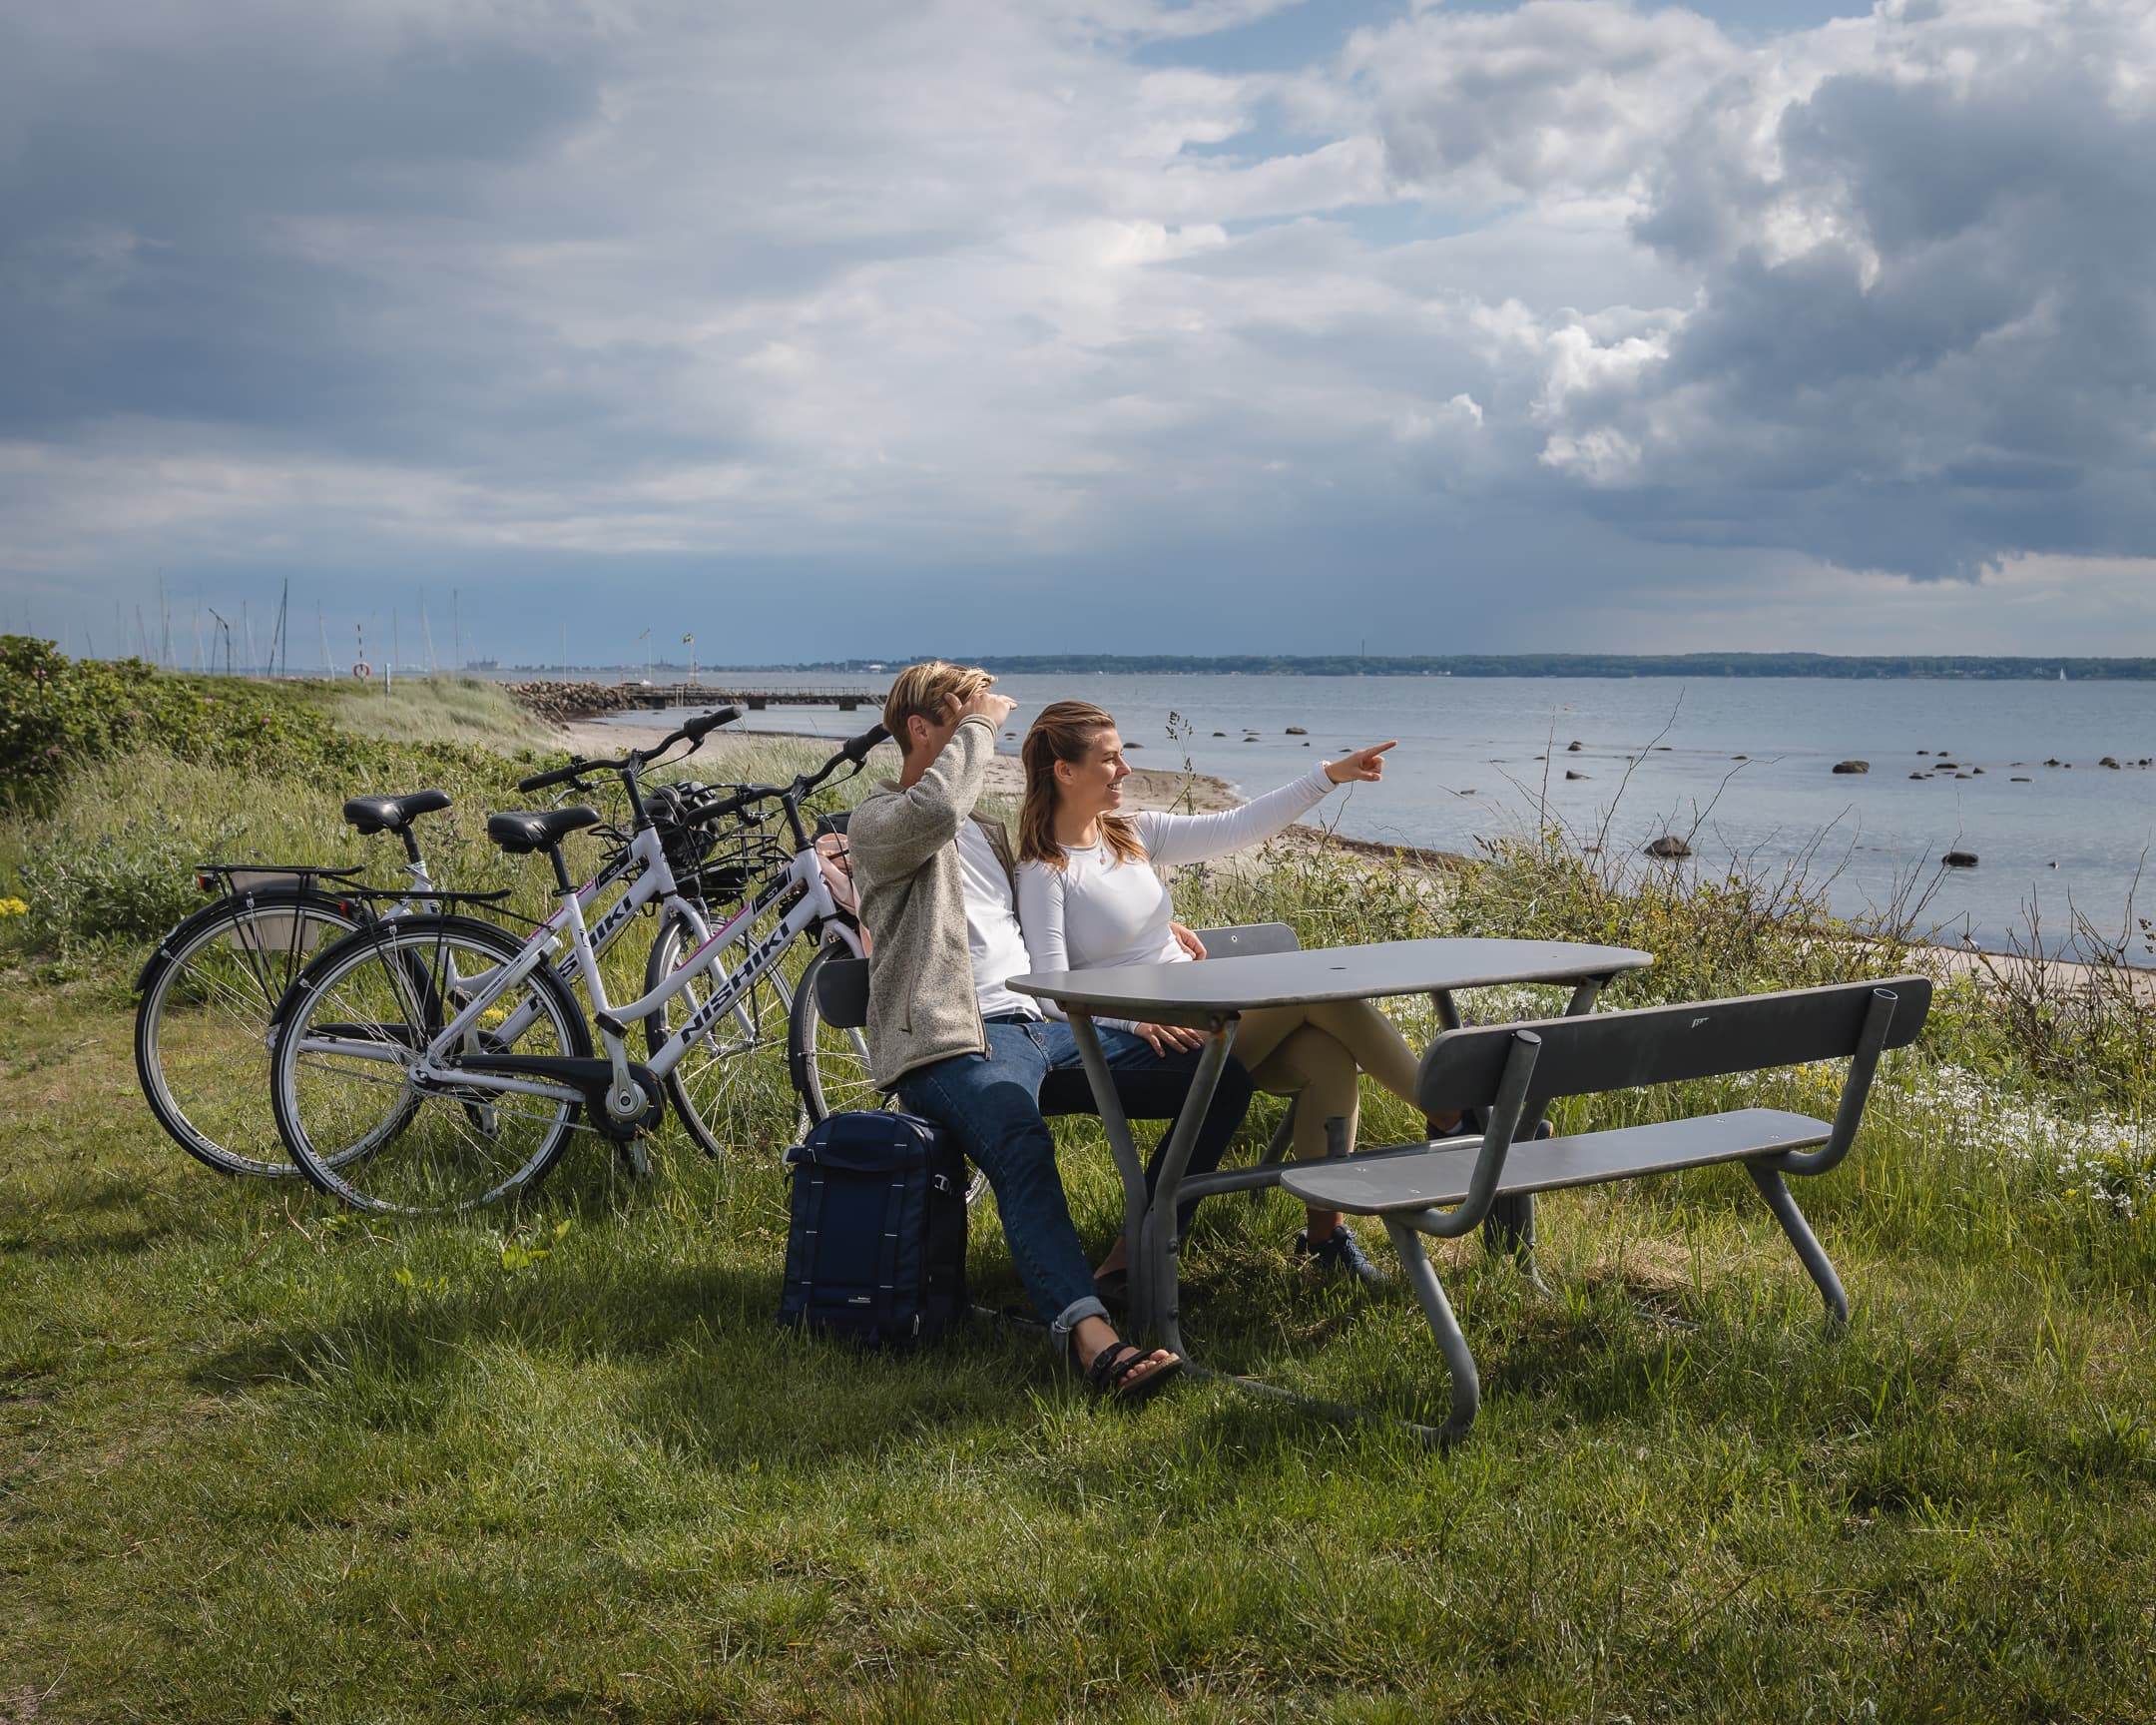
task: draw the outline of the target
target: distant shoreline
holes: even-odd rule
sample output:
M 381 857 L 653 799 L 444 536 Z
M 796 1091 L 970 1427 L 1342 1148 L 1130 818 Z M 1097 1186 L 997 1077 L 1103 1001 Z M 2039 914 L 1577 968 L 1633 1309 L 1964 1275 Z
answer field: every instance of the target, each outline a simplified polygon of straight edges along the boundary
M 1850 656 L 1792 653 L 1702 653 L 1659 655 L 1551 654 L 1410 656 L 955 655 L 993 672 L 1017 675 L 1123 675 L 1527 678 L 1784 678 L 1846 680 L 2054 681 L 2156 681 L 2156 657 L 2054 657 L 1914 654 Z M 689 668 L 664 662 L 646 667 L 508 667 L 485 673 L 505 681 L 521 675 L 534 681 L 615 683 L 647 673 L 654 682 L 673 680 Z M 702 668 L 706 677 L 730 672 L 884 678 L 910 660 L 904 655 L 886 659 Z

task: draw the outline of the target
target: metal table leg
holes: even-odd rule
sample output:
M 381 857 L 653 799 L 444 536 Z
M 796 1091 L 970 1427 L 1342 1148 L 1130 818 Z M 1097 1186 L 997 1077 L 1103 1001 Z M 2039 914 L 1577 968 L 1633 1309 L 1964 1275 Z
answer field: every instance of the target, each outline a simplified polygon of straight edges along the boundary
M 1125 1208 L 1124 1234 L 1127 1252 L 1131 1312 L 1134 1318 L 1151 1313 L 1146 1263 L 1140 1251 L 1147 1201 L 1143 1160 L 1139 1155 L 1090 1012 L 1072 1008 L 1067 1015 L 1083 1067 L 1093 1091 L 1099 1118 L 1124 1188 Z
M 1230 1017 L 1209 1037 L 1165 1149 L 1152 1198 L 1144 1213 L 1138 1246 L 1148 1265 L 1146 1281 L 1151 1303 L 1143 1316 L 1162 1346 L 1188 1359 L 1179 1324 L 1179 1262 L 1177 1252 L 1177 1215 L 1184 1175 L 1200 1126 L 1209 1110 L 1231 1050 L 1238 1019 Z

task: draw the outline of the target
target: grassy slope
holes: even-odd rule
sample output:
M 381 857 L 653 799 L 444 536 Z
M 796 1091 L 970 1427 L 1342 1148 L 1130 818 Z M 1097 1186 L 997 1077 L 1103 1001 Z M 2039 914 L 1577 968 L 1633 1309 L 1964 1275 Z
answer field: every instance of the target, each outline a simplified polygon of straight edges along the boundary
M 219 1181 L 165 1144 L 134 1093 L 123 965 L 0 990 L 0 1067 L 13 1128 L 0 1179 L 0 1697 L 50 1690 L 45 1716 L 72 1719 L 749 1718 L 1279 1717 L 2147 1717 L 2156 1687 L 2156 1387 L 2150 1383 L 2152 1220 L 2089 1205 L 2060 1164 L 1991 1157 L 2005 1135 L 2038 1142 L 2056 1102 L 1905 1058 L 1886 1081 L 1857 1157 L 1803 1196 L 1853 1293 L 1857 1320 L 1840 1341 L 1743 1178 L 1720 1172 L 1545 1205 L 1546 1300 L 1461 1247 L 1448 1272 L 1489 1398 L 1473 1439 L 1446 1458 L 1201 1384 L 1127 1419 L 1096 1417 L 1026 1333 L 991 1325 L 924 1360 L 864 1358 L 779 1334 L 772 1323 L 785 1229 L 781 1110 L 724 1166 L 666 1137 L 655 1182 L 632 1186 L 584 1143 L 526 1213 L 376 1234 L 300 1190 Z M 1426 1418 L 1443 1403 L 1434 1355 L 1404 1295 L 1349 1296 L 1299 1282 L 1283 1250 L 1295 1213 L 1278 1199 L 1215 1203 L 1190 1251 L 1193 1338 L 1222 1364 Z M 1116 1190 L 1094 1133 L 1070 1122 L 1068 1166 L 1081 1230 L 1106 1243 Z M 1019 1297 L 990 1211 L 977 1231 L 973 1265 L 991 1302 Z M 1285 874 L 1236 891 L 1322 904 L 1329 883 Z M 1816 1108 L 1820 1078 L 1799 1073 L 1761 1098 Z M 300 786 L 243 799 L 299 822 Z

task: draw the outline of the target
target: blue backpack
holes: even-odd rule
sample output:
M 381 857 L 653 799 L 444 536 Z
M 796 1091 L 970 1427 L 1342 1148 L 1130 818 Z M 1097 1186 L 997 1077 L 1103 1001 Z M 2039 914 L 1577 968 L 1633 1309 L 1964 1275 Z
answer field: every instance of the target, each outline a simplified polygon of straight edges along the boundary
M 818 1123 L 785 1158 L 794 1175 L 781 1323 L 858 1340 L 867 1347 L 903 1348 L 934 1340 L 966 1314 L 969 1304 L 965 1270 L 967 1176 L 963 1156 L 941 1127 L 929 1120 L 897 1111 L 837 1113 Z

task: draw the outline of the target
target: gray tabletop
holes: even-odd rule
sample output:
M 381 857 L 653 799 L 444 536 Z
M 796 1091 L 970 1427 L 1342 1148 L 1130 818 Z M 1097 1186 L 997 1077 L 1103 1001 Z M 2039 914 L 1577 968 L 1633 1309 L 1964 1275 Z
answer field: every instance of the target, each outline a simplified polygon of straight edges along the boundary
M 1640 950 L 1569 942 L 1482 938 L 1440 938 L 1016 976 L 1008 982 L 1011 989 L 1052 1000 L 1066 1009 L 1157 1022 L 1202 1024 L 1208 1016 L 1263 1007 L 1535 982 L 1570 983 L 1651 966 L 1653 955 Z

